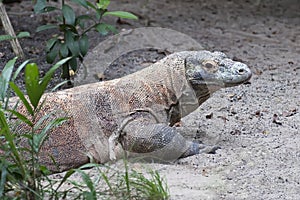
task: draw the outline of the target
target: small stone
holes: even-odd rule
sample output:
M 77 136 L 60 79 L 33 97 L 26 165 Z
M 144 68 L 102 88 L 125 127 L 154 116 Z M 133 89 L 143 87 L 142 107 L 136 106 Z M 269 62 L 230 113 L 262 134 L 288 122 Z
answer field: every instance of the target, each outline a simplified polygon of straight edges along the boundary
M 105 79 L 105 75 L 102 73 L 97 73 L 96 76 L 97 79 L 101 81 Z
M 212 119 L 213 115 L 213 113 L 209 113 L 211 114 L 207 114 L 206 117 L 205 115 L 206 119 Z

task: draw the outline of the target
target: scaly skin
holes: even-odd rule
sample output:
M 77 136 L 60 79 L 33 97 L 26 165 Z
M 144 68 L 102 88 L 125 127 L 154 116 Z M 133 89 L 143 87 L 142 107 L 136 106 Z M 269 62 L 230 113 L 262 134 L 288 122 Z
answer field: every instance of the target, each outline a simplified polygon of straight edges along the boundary
M 39 160 L 53 171 L 62 171 L 88 163 L 90 158 L 97 162 L 103 163 L 123 156 L 123 150 L 130 152 L 134 155 L 151 156 L 164 160 L 172 160 L 204 152 L 212 152 L 215 148 L 188 141 L 179 134 L 173 126 L 183 117 L 197 109 L 212 93 L 221 88 L 239 85 L 249 80 L 251 76 L 251 72 L 245 64 L 228 59 L 224 53 L 203 51 L 186 51 L 172 54 L 147 68 L 119 79 L 85 85 L 54 93 L 45 94 L 46 102 L 40 113 L 40 117 L 56 110 L 56 115 L 61 117 L 66 116 L 70 119 L 51 132 L 40 153 Z M 49 154 L 54 158 L 59 167 L 58 169 L 50 159 Z M 18 110 L 25 113 L 24 106 L 20 105 Z M 20 132 L 24 131 L 27 127 L 19 127 Z

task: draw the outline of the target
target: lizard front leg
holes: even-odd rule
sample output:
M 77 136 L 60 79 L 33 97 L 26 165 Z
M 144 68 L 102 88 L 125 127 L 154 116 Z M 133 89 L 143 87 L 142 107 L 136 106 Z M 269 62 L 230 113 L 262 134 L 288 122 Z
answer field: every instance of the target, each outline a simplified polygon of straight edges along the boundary
M 139 153 L 145 156 L 149 155 L 149 156 L 166 161 L 171 161 L 176 159 L 193 155 L 201 153 L 213 153 L 218 147 L 213 146 L 209 146 L 186 140 L 183 136 L 178 133 L 174 127 L 171 127 L 163 123 L 159 123 L 148 113 L 139 113 L 123 127 L 122 133 L 118 140 L 123 145 L 124 150 L 135 153 Z

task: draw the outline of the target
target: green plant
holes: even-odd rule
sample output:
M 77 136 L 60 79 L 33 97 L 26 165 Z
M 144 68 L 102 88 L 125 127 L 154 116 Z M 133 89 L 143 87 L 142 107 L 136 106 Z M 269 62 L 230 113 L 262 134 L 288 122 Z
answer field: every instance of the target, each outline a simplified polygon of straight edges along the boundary
M 148 173 L 150 176 L 150 178 L 147 178 L 142 174 L 135 171 L 132 172 L 131 177 L 132 177 L 130 181 L 132 186 L 135 190 L 136 192 L 136 196 L 142 199 L 155 200 L 160 199 L 160 200 L 169 198 L 169 193 L 168 188 L 166 184 L 160 176 L 160 175 L 157 171 L 149 170 Z
M 39 71 L 37 65 L 33 63 L 24 62 L 13 73 L 13 69 L 16 61 L 16 58 L 7 63 L 0 75 L 0 184 L 0 199 L 89 199 L 109 199 L 113 198 L 120 199 L 152 199 L 159 200 L 168 199 L 169 195 L 167 186 L 164 181 L 156 171 L 148 170 L 149 179 L 144 174 L 130 169 L 126 159 L 124 159 L 124 168 L 120 170 L 114 167 L 92 163 L 84 165 L 77 169 L 69 169 L 60 180 L 50 175 L 50 171 L 39 162 L 39 152 L 44 142 L 47 138 L 48 132 L 58 126 L 66 120 L 66 118 L 56 118 L 47 114 L 41 118 L 37 117 L 46 99 L 42 96 L 55 70 L 68 61 L 70 57 L 60 61 L 56 64 L 47 72 L 43 78 L 39 78 Z M 18 88 L 14 82 L 20 71 L 25 68 L 25 85 L 28 97 Z M 27 116 L 23 113 L 18 112 L 16 98 L 10 99 L 11 87 L 27 111 Z M 90 176 L 85 169 L 93 167 L 97 172 L 95 176 Z M 72 179 L 74 174 L 79 174 L 82 181 Z M 24 141 L 28 143 L 24 146 Z M 69 184 L 67 188 L 65 183 Z M 22 145 L 19 144 L 23 141 Z
M 1 140 L 0 153 L 0 170 L 1 174 L 0 191 L 0 197 L 18 196 L 22 199 L 42 199 L 43 187 L 40 180 L 44 178 L 39 174 L 48 175 L 49 173 L 46 167 L 40 164 L 38 159 L 40 149 L 47 137 L 48 132 L 66 120 L 65 118 L 58 118 L 52 119 L 50 115 L 44 116 L 38 120 L 37 116 L 44 102 L 41 98 L 55 70 L 70 59 L 68 58 L 60 61 L 56 64 L 47 72 L 43 78 L 39 79 L 39 71 L 37 65 L 33 63 L 27 64 L 28 61 L 24 62 L 13 75 L 13 69 L 16 58 L 7 63 L 0 76 L 0 81 L 1 85 L 0 90 L 1 97 L 0 120 L 0 136 Z M 10 105 L 9 100 L 9 86 L 12 88 L 26 109 L 27 115 L 19 112 L 15 109 L 17 105 Z M 28 97 L 27 99 L 24 94 L 13 81 L 25 66 L 25 84 Z M 25 140 L 25 146 L 20 147 L 18 143 Z M 47 126 L 41 126 L 45 121 L 47 121 Z M 24 131 L 20 135 L 18 128 Z
M 0 35 L 0 42 L 2 41 L 15 39 L 17 38 L 30 37 L 30 33 L 28 32 L 20 32 L 15 36 L 17 37 L 14 37 L 10 35 Z
M 55 191 L 56 198 L 77 199 L 89 199 L 93 200 L 102 199 L 119 199 L 142 200 L 146 199 L 151 200 L 164 200 L 169 199 L 169 193 L 168 188 L 164 180 L 162 179 L 157 171 L 149 170 L 145 173 L 140 173 L 130 168 L 126 160 L 124 160 L 124 166 L 116 167 L 117 166 L 112 167 L 108 165 L 103 165 L 91 163 L 83 166 L 77 169 L 72 169 L 66 172 L 64 176 L 56 188 Z M 89 168 L 94 167 L 93 173 L 94 175 L 89 174 L 89 171 L 84 170 L 85 168 Z M 80 178 L 72 175 L 78 174 Z
M 102 18 L 105 16 L 112 16 L 130 19 L 137 19 L 137 17 L 129 12 L 119 11 L 108 11 L 107 8 L 110 4 L 110 0 L 99 0 L 95 3 L 91 3 L 94 1 L 82 0 L 70 0 L 80 6 L 93 11 L 93 14 L 89 14 L 76 16 L 74 9 L 63 0 L 61 2 L 61 8 L 50 6 L 47 5 L 46 0 L 37 0 L 34 8 L 36 13 L 41 13 L 55 11 L 59 11 L 61 15 L 58 19 L 58 24 L 49 24 L 38 27 L 37 31 L 41 31 L 54 28 L 60 31 L 63 35 L 55 36 L 48 40 L 46 46 L 47 58 L 47 62 L 52 63 L 54 62 L 56 58 L 61 59 L 68 57 L 73 57 L 62 66 L 62 77 L 70 81 L 70 70 L 76 71 L 78 67 L 78 59 L 81 63 L 88 50 L 89 46 L 89 39 L 87 33 L 93 29 L 103 35 L 107 34 L 111 31 L 116 33 L 116 29 L 111 25 L 102 22 Z

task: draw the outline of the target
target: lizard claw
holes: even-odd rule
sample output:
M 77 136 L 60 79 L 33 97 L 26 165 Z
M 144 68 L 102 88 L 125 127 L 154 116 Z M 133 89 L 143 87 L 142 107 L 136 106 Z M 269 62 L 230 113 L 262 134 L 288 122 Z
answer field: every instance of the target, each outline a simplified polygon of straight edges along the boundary
M 109 153 L 109 157 L 111 161 L 117 160 L 116 159 L 115 148 L 115 144 L 116 140 L 118 137 L 118 135 L 114 134 L 113 134 L 109 137 L 108 141 Z
M 109 155 L 111 161 L 115 161 L 116 160 L 116 156 L 114 152 L 110 152 Z
M 181 154 L 181 158 L 193 155 L 204 153 L 210 154 L 214 154 L 217 152 L 215 151 L 221 148 L 218 146 L 209 145 L 201 144 L 193 142 L 190 144 L 190 148 L 182 155 Z
M 201 144 L 199 144 L 199 154 L 201 153 L 214 154 L 217 152 L 215 151 L 222 148 L 218 146 L 213 146 Z

